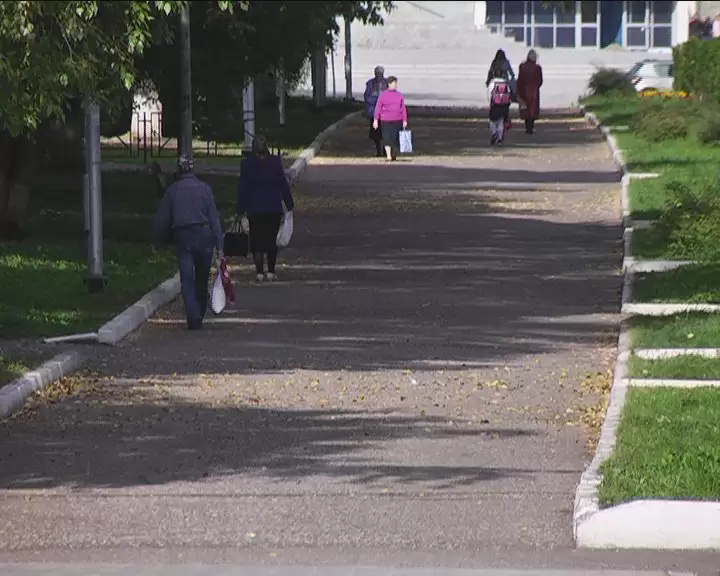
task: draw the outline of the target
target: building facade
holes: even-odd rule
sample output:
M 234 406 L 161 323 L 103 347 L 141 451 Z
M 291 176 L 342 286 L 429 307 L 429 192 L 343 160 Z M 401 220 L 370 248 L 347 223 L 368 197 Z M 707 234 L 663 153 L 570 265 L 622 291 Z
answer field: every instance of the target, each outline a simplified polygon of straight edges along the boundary
M 475 2 L 475 20 L 476 28 L 484 27 L 532 47 L 547 49 L 560 48 L 575 48 L 598 49 L 614 45 L 627 50 L 666 50 L 687 40 L 690 16 L 702 8 L 703 2 L 660 0 L 580 0 L 558 3 L 524 0 Z

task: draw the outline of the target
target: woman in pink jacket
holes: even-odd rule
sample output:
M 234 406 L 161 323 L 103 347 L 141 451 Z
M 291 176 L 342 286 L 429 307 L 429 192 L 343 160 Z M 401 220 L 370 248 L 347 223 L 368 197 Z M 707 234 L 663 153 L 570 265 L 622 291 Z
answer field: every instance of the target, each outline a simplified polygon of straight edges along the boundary
M 391 75 L 387 80 L 389 88 L 381 93 L 375 106 L 373 127 L 377 129 L 381 124 L 382 139 L 388 162 L 396 160 L 399 149 L 399 132 L 407 127 L 407 111 L 402 93 L 397 90 L 397 78 Z

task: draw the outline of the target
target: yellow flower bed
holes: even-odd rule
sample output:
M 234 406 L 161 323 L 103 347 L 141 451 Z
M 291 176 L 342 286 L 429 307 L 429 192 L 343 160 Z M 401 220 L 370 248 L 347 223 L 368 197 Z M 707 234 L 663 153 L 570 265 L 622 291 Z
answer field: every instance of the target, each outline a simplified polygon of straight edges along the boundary
M 652 90 L 645 90 L 639 93 L 640 98 L 644 98 L 661 97 L 665 99 L 687 99 L 691 96 L 686 92 L 682 91 L 664 90 L 650 89 Z

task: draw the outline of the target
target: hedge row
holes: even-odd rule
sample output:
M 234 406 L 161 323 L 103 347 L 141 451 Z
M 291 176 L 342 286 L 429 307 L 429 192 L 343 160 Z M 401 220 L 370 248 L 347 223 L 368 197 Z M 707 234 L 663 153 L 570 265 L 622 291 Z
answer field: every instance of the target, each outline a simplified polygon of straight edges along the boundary
M 677 46 L 673 49 L 674 71 L 674 89 L 687 92 L 702 100 L 710 99 L 720 103 L 720 39 L 701 40 L 697 38 L 692 38 L 686 42 Z

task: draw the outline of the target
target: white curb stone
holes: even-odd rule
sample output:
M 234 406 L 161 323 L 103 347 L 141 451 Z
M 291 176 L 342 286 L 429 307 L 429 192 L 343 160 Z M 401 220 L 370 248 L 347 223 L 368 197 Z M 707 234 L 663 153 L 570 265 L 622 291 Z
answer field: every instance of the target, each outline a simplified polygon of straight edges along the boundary
M 116 344 L 128 335 L 149 318 L 160 308 L 166 305 L 176 298 L 180 290 L 180 284 L 179 273 L 166 280 L 154 289 L 146 294 L 139 300 L 109 321 L 98 330 L 98 342 L 111 345 Z
M 82 358 L 78 352 L 59 354 L 36 369 L 28 372 L 18 379 L 0 388 L 0 420 L 4 419 L 15 410 L 23 405 L 28 397 L 35 392 L 78 370 L 82 364 Z
M 640 500 L 603 509 L 599 507 L 598 490 L 601 480 L 600 467 L 612 453 L 616 442 L 618 428 L 624 403 L 629 386 L 663 386 L 684 387 L 715 386 L 715 381 L 656 379 L 627 379 L 627 365 L 630 355 L 630 337 L 626 319 L 621 324 L 618 345 L 618 353 L 608 407 L 593 460 L 582 475 L 576 492 L 573 519 L 573 536 L 578 548 L 617 549 L 716 550 L 720 549 L 720 502 L 702 502 L 655 500 Z M 635 269 L 644 264 L 632 259 L 630 250 L 633 224 L 630 217 L 628 187 L 630 177 L 624 159 L 610 130 L 604 130 L 603 134 L 623 174 L 621 189 L 623 225 L 630 229 L 623 237 L 625 250 L 623 263 L 624 277 L 622 296 L 622 314 L 650 315 L 657 316 L 691 311 L 720 312 L 720 305 L 706 304 L 646 304 L 630 302 Z M 586 120 L 596 127 L 600 124 L 595 114 L 585 113 Z M 657 266 L 657 261 L 647 266 Z
M 683 388 L 687 389 L 691 388 L 720 387 L 720 381 L 713 380 L 680 379 L 660 378 L 629 378 L 626 385 L 633 387 L 656 388 L 662 387 L 671 388 Z M 720 535 L 720 525 L 718 528 Z
M 697 356 L 705 358 L 716 358 L 720 357 L 720 348 L 668 348 L 670 349 L 655 348 L 645 349 L 635 349 L 634 354 L 640 358 L 648 360 L 656 360 L 674 358 L 684 356 Z
M 629 301 L 623 304 L 622 311 L 622 315 L 653 316 L 667 316 L 691 312 L 715 313 L 720 312 L 720 304 L 686 303 L 637 303 Z
M 720 549 L 720 503 L 659 500 L 640 500 L 622 504 L 602 510 L 589 517 L 577 528 L 576 539 L 584 548 L 615 549 L 710 550 Z
M 632 179 L 653 179 L 658 178 L 662 175 L 659 173 L 630 173 L 629 176 Z
M 115 345 L 145 322 L 160 308 L 174 300 L 180 292 L 180 286 L 179 273 L 166 280 L 153 290 L 147 293 L 139 300 L 100 328 L 98 332 L 98 341 L 104 344 Z M 357 111 L 351 113 L 323 130 L 300 155 L 286 172 L 286 176 L 289 181 L 296 179 L 318 153 L 329 137 L 340 128 L 359 117 L 363 111 Z M 212 173 L 223 173 L 214 169 Z
M 624 265 L 627 271 L 634 274 L 641 273 L 666 272 L 697 263 L 695 261 L 687 260 L 640 260 L 633 257 L 626 257 L 624 260 Z M 627 242 L 625 247 L 629 246 L 629 242 Z M 633 229 L 626 229 L 630 231 Z

